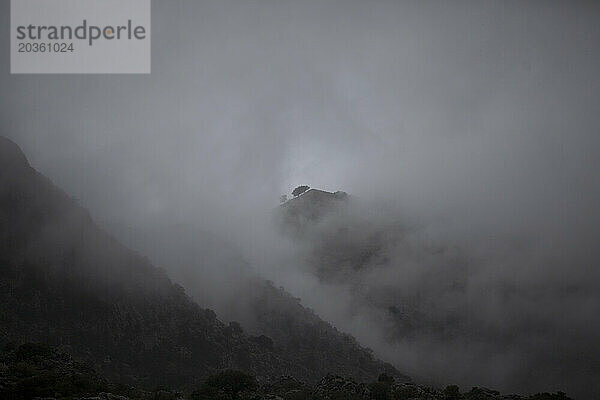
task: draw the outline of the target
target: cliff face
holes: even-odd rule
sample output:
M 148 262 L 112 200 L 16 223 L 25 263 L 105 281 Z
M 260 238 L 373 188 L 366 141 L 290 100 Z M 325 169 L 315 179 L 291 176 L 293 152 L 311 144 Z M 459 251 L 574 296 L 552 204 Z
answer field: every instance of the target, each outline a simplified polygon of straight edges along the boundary
M 11 141 L 0 137 L 0 277 L 0 343 L 32 341 L 64 346 L 96 367 L 98 371 L 112 379 L 133 383 L 145 387 L 164 384 L 173 387 L 195 387 L 207 376 L 217 370 L 232 368 L 249 372 L 265 378 L 285 374 L 309 381 L 315 381 L 328 372 L 341 371 L 355 377 L 372 377 L 392 368 L 376 361 L 368 352 L 318 319 L 320 330 L 312 329 L 316 343 L 326 343 L 317 348 L 308 346 L 305 339 L 298 344 L 247 335 L 238 324 L 224 325 L 213 311 L 201 308 L 188 297 L 181 286 L 172 283 L 163 271 L 153 266 L 143 257 L 126 248 L 98 227 L 83 208 L 30 166 L 20 149 Z M 337 352 L 329 352 L 325 344 L 335 347 Z M 270 310 L 263 313 L 268 319 Z

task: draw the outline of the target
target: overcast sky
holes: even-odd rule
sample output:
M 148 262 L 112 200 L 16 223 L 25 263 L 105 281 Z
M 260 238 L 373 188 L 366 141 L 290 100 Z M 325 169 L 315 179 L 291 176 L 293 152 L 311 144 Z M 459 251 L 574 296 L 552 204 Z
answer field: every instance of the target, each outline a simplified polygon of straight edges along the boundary
M 162 212 L 176 205 L 192 213 L 199 202 L 209 207 L 222 205 L 222 198 L 244 197 L 247 202 L 275 204 L 279 195 L 300 184 L 360 194 L 380 193 L 439 212 L 458 205 L 493 217 L 497 211 L 513 217 L 542 219 L 559 208 L 593 211 L 598 200 L 598 134 L 599 6 L 550 1 L 506 2 L 285 1 L 174 1 L 153 3 L 152 76 L 9 76 L 9 57 L 3 58 L 0 82 L 2 89 L 0 116 L 3 134 L 18 141 L 38 167 L 100 214 Z M 8 2 L 2 2 L 4 25 L 9 25 Z M 8 37 L 3 36 L 2 47 L 7 54 Z
M 98 75 L 37 76 L 9 75 L 8 35 L 0 36 L 0 89 L 0 133 L 19 143 L 34 166 L 75 197 L 101 221 L 188 221 L 226 232 L 240 221 L 276 207 L 279 195 L 302 183 L 329 190 L 343 190 L 362 198 L 391 202 L 418 220 L 444 221 L 443 234 L 473 240 L 482 232 L 514 235 L 543 243 L 542 248 L 552 248 L 553 268 L 533 272 L 582 286 L 600 287 L 597 244 L 600 222 L 600 82 L 600 4 L 592 2 L 538 1 L 290 1 L 189 1 L 171 0 L 152 3 L 152 74 L 148 76 Z M 0 22 L 9 27 L 9 1 L 0 3 Z

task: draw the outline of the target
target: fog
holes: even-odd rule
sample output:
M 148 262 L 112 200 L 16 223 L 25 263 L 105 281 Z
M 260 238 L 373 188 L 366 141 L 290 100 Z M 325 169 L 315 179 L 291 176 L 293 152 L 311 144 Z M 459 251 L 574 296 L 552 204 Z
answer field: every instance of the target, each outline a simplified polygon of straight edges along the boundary
M 562 390 L 585 399 L 600 393 L 599 298 L 600 165 L 599 24 L 599 4 L 549 1 L 511 2 L 274 1 L 186 1 L 152 2 L 152 74 L 148 76 L 100 75 L 9 75 L 9 57 L 0 62 L 0 130 L 21 146 L 33 165 L 87 208 L 99 224 L 167 270 L 202 304 L 217 308 L 225 318 L 234 318 L 231 294 L 253 273 L 275 281 L 337 327 L 353 334 L 379 356 L 417 379 L 435 384 L 485 385 L 509 391 Z M 333 191 L 342 189 L 361 201 L 357 215 L 372 227 L 392 227 L 399 236 L 385 244 L 388 263 L 364 271 L 352 282 L 321 282 L 303 259 L 313 242 L 297 243 L 273 230 L 271 217 L 281 195 L 302 184 Z M 387 317 L 355 293 L 356 281 L 432 305 L 427 321 L 438 322 L 451 315 L 459 320 L 461 334 L 447 338 L 416 330 L 413 335 L 390 340 Z M 9 3 L 0 4 L 2 23 L 9 26 Z M 9 37 L 0 37 L 1 52 L 8 53 Z M 461 283 L 460 292 L 445 287 L 449 280 Z

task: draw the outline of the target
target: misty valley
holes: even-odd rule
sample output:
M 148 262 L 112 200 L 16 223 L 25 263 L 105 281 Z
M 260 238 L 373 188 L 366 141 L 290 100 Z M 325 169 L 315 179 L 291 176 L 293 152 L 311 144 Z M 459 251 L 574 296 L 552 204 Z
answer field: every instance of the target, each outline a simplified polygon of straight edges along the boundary
M 3 137 L 0 141 L 0 208 L 2 225 L 1 272 L 1 318 L 0 395 L 7 399 L 53 398 L 148 399 L 488 399 L 569 399 L 563 392 L 507 397 L 484 387 L 462 388 L 451 384 L 436 387 L 412 379 L 391 363 L 380 361 L 373 351 L 327 322 L 284 289 L 276 287 L 225 244 L 202 233 L 183 235 L 161 228 L 160 239 L 173 248 L 163 254 L 182 253 L 186 247 L 210 254 L 205 258 L 193 252 L 179 260 L 179 268 L 195 259 L 218 264 L 219 276 L 174 269 L 173 274 L 188 288 L 172 283 L 165 271 L 150 264 L 147 258 L 126 247 L 96 225 L 86 210 L 32 167 L 16 144 Z M 353 214 L 356 200 L 350 195 L 307 188 L 275 209 L 271 216 L 273 235 L 300 243 L 303 256 L 310 271 L 318 281 L 352 286 L 351 306 L 355 310 L 366 308 L 373 319 L 369 329 L 385 329 L 386 344 L 423 334 L 460 336 L 460 314 L 454 320 L 439 320 L 434 311 L 415 303 L 413 297 L 399 298 L 386 282 L 365 286 L 364 274 L 389 262 L 390 253 L 383 250 L 402 241 L 404 230 L 390 225 L 383 232 L 370 225 L 375 222 Z M 443 295 L 461 289 L 460 280 L 430 288 Z M 204 308 L 185 292 L 204 300 L 219 313 Z M 169 261 L 148 249 L 161 264 Z M 212 250 L 193 245 L 199 239 Z
M 0 400 L 599 400 L 600 391 L 600 1 L 345 0 L 0 0 L 0 120 Z

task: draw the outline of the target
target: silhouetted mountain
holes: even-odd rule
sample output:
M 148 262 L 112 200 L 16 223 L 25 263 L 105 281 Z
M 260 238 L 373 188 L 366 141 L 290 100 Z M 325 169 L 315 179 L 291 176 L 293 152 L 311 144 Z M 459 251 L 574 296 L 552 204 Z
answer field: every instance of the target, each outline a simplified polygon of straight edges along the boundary
M 188 297 L 181 286 L 172 283 L 163 271 L 153 266 L 143 257 L 126 248 L 95 225 L 87 211 L 30 166 L 20 149 L 11 141 L 0 137 L 0 343 L 31 341 L 63 346 L 95 367 L 97 371 L 109 378 L 147 387 L 163 384 L 173 387 L 195 387 L 207 376 L 215 371 L 230 368 L 242 370 L 264 378 L 286 374 L 312 383 L 328 372 L 342 373 L 359 378 L 373 377 L 384 371 L 402 376 L 390 366 L 378 362 L 349 336 L 341 334 L 297 304 L 298 318 L 277 314 L 277 306 L 263 307 L 263 317 L 282 330 L 274 340 L 266 336 L 251 337 L 237 323 L 224 325 L 211 310 L 201 308 Z M 264 286 L 265 295 L 286 300 L 286 296 L 269 286 Z
M 308 246 L 310 252 L 306 256 L 306 264 L 311 266 L 312 272 L 325 282 L 340 283 L 351 282 L 356 279 L 356 272 L 367 267 L 382 264 L 388 261 L 384 247 L 391 238 L 392 230 L 382 230 L 380 226 L 375 226 L 366 218 L 358 217 L 361 212 L 357 212 L 358 202 L 345 192 L 339 191 L 333 193 L 311 188 L 309 191 L 280 205 L 276 213 L 276 225 L 286 234 L 295 240 Z
M 333 193 L 317 189 L 310 189 L 300 195 L 287 201 L 280 206 L 280 212 L 275 216 L 282 219 L 279 223 L 289 232 L 301 234 L 307 224 L 314 224 L 324 217 L 332 213 L 343 211 L 345 205 L 347 205 L 349 198 L 345 192 L 339 191 Z

